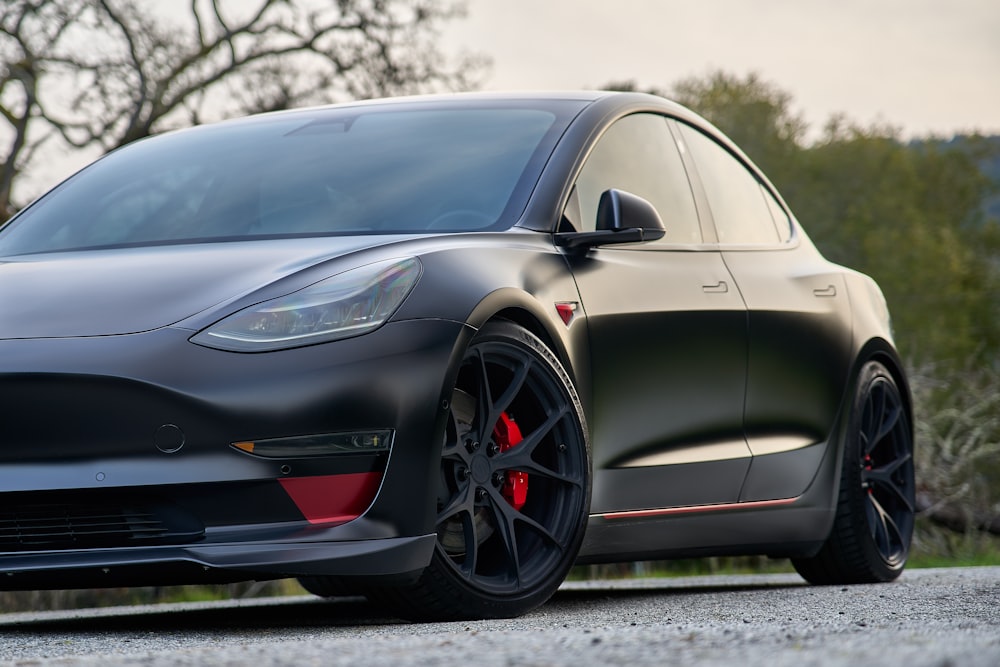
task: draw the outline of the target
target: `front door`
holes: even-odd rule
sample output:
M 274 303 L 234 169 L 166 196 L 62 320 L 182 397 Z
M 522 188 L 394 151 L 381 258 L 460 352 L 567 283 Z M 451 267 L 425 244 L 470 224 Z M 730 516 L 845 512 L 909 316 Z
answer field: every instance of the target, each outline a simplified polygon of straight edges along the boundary
M 593 514 L 736 502 L 751 459 L 742 426 L 747 360 L 747 317 L 743 300 L 717 248 L 706 244 L 683 162 L 665 117 L 641 112 L 617 120 L 598 139 L 580 172 L 566 210 L 566 224 L 581 230 L 594 229 L 600 194 L 613 187 L 645 198 L 658 210 L 667 231 L 663 239 L 652 243 L 608 246 L 566 256 L 577 282 L 588 324 L 592 357 L 590 429 L 592 434 L 594 473 L 592 508 Z

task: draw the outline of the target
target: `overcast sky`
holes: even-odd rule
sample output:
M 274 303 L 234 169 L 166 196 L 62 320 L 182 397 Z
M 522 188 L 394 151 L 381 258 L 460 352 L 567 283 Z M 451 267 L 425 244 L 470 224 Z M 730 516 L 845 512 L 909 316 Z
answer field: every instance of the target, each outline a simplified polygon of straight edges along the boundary
M 720 69 L 741 77 L 753 71 L 793 96 L 793 109 L 803 114 L 815 135 L 832 114 L 841 113 L 861 124 L 886 123 L 901 129 L 906 137 L 974 131 L 1000 135 L 1000 0 L 467 0 L 468 16 L 447 25 L 441 46 L 447 51 L 470 50 L 490 57 L 493 65 L 482 87 L 488 90 L 600 88 L 613 81 L 634 80 L 642 87 L 668 89 L 678 80 Z M 53 161 L 26 181 L 25 190 L 41 191 L 85 164 L 94 155 L 75 154 Z M 189 5 L 171 0 L 158 0 L 179 13 Z
M 634 79 L 642 86 L 668 89 L 677 80 L 719 69 L 742 76 L 753 71 L 792 95 L 795 107 L 815 129 L 838 111 L 863 124 L 881 121 L 903 129 L 906 135 L 943 134 L 972 130 L 1000 133 L 1000 0 L 468 0 L 468 18 L 454 23 L 445 36 L 450 49 L 461 45 L 490 57 L 494 63 L 484 89 L 597 88 L 612 81 Z

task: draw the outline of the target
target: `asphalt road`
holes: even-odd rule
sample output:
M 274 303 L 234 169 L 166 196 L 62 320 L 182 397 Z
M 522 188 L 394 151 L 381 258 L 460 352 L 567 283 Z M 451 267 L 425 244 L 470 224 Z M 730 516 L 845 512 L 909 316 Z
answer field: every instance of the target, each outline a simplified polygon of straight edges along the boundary
M 805 667 L 809 665 L 983 667 L 1000 666 L 1000 567 L 910 570 L 894 584 L 845 587 L 811 587 L 794 575 L 717 576 L 567 584 L 544 608 L 517 620 L 412 625 L 383 616 L 361 599 L 318 600 L 304 597 L 0 615 L 0 662 L 17 665 L 303 665 L 474 665 L 478 667 L 517 665 L 740 665 Z

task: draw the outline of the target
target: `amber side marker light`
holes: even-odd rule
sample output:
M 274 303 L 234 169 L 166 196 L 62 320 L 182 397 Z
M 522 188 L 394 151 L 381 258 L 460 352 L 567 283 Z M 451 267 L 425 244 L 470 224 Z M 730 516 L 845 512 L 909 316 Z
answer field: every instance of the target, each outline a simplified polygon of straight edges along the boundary
M 368 454 L 387 453 L 391 446 L 395 430 L 389 429 L 369 431 L 326 434 L 267 439 L 252 441 L 241 441 L 232 443 L 231 447 L 246 453 L 266 458 L 298 458 L 328 456 L 340 454 Z

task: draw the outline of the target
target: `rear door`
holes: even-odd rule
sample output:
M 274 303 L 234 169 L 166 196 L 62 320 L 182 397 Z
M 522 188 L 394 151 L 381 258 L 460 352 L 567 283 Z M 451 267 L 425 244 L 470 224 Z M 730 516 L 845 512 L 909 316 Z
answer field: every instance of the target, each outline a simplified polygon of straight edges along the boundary
M 686 124 L 676 123 L 682 143 L 695 162 L 697 175 L 706 197 L 718 238 L 723 260 L 734 277 L 748 309 L 749 327 L 747 390 L 744 419 L 748 446 L 755 456 L 739 500 L 748 501 L 795 497 L 803 492 L 813 478 L 823 456 L 845 384 L 850 352 L 850 315 L 842 269 L 826 261 L 806 238 L 796 238 L 789 214 L 767 186 L 739 158 L 709 136 Z

